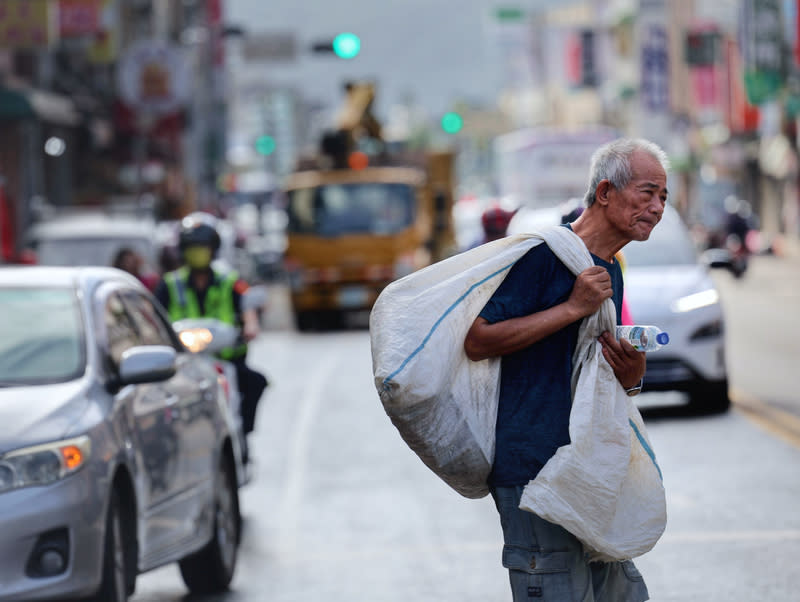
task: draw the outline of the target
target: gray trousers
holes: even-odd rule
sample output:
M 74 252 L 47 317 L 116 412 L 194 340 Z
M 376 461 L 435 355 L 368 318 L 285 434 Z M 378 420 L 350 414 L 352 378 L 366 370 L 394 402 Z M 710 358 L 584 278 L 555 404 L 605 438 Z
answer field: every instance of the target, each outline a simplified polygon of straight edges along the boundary
M 632 561 L 614 562 L 588 562 L 579 540 L 563 528 L 519 507 L 523 486 L 493 488 L 491 492 L 500 516 L 504 539 L 502 563 L 509 571 L 513 602 L 642 602 L 650 598 L 642 576 Z

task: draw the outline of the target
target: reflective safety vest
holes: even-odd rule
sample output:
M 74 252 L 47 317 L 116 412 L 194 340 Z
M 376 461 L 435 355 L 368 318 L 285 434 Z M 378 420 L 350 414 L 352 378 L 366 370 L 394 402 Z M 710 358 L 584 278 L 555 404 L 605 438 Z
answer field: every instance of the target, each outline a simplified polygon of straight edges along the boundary
M 182 319 L 201 318 L 214 318 L 228 324 L 239 327 L 234 304 L 234 286 L 238 279 L 238 274 L 234 271 L 223 274 L 213 270 L 211 282 L 206 292 L 204 303 L 205 313 L 201 312 L 200 305 L 195 291 L 189 284 L 189 275 L 190 271 L 188 267 L 183 267 L 164 275 L 164 279 L 167 285 L 169 296 L 168 312 L 171 323 Z M 247 349 L 247 343 L 242 343 L 232 347 L 226 348 L 220 351 L 218 355 L 224 359 L 232 359 L 246 355 Z

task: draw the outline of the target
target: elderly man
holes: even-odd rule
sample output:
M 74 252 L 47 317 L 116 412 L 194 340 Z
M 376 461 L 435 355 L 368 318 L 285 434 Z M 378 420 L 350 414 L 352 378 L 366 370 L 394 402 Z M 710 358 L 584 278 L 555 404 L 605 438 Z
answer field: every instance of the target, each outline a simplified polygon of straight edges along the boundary
M 500 516 L 504 537 L 503 564 L 509 571 L 514 601 L 529 599 L 634 602 L 648 599 L 647 587 L 632 562 L 588 562 L 579 541 L 567 530 L 519 507 L 522 491 L 561 446 L 569 444 L 572 360 L 581 321 L 598 310 L 605 299 L 611 298 L 616 306 L 618 324 L 621 320 L 623 285 L 622 272 L 614 255 L 630 241 L 646 241 L 660 220 L 667 200 L 667 156 L 656 144 L 642 139 L 618 139 L 599 148 L 593 155 L 585 201 L 586 209 L 568 226 L 583 241 L 596 264 L 575 277 L 545 243 L 535 246 L 517 261 L 474 322 L 464 341 L 465 352 L 472 361 L 501 356 L 501 376 L 494 461 L 488 483 Z M 645 369 L 645 354 L 638 352 L 626 341 L 617 341 L 613 332 L 604 332 L 600 338 L 604 356 L 622 387 L 631 395 L 639 393 Z

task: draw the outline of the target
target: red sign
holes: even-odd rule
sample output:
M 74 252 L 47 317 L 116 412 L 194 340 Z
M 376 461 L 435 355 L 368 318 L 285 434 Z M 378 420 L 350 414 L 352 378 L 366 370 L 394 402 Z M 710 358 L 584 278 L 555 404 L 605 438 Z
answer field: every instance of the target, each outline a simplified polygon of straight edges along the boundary
M 59 5 L 59 22 L 60 34 L 65 37 L 95 34 L 100 30 L 100 22 L 101 0 L 60 0 Z
M 719 107 L 719 85 L 717 79 L 717 73 L 714 65 L 694 67 L 690 69 L 690 78 L 694 101 L 695 105 L 702 109 L 713 109 Z

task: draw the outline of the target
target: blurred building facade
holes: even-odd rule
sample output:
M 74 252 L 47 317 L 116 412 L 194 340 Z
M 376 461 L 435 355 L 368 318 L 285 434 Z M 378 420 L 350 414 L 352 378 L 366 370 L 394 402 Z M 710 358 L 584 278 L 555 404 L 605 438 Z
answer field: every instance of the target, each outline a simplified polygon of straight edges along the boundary
M 688 221 L 713 227 L 725 219 L 725 199 L 733 194 L 752 208 L 768 240 L 785 236 L 797 239 L 800 228 L 798 220 L 797 119 L 800 97 L 797 0 L 591 0 L 582 2 L 537 2 L 534 9 L 497 11 L 493 34 L 502 48 L 507 82 L 498 102 L 514 128 L 545 125 L 575 128 L 591 124 L 611 125 L 628 134 L 645 136 L 660 143 L 672 157 L 674 176 L 670 196 Z
M 39 207 L 103 206 L 121 201 L 153 208 L 164 217 L 176 217 L 191 209 L 214 203 L 217 176 L 226 145 L 224 0 L 5 0 L 0 29 L 0 146 L 0 230 L 3 234 L 3 255 L 7 262 L 20 249 L 22 233 L 35 218 Z
M 316 106 L 304 98 L 302 90 L 281 89 L 268 81 L 237 81 L 237 60 L 294 60 L 298 49 L 285 40 L 246 38 L 244 47 L 228 34 L 238 34 L 225 20 L 225 0 L 4 0 L 5 13 L 0 26 L 0 235 L 6 261 L 19 249 L 19 237 L 41 206 L 104 205 L 124 198 L 153 205 L 161 217 L 176 217 L 193 208 L 213 208 L 227 175 L 243 170 L 260 171 L 264 182 L 275 182 L 327 126 L 331 108 Z M 514 129 L 545 124 L 574 128 L 589 124 L 611 125 L 626 133 L 652 138 L 667 148 L 676 169 L 672 198 L 685 217 L 698 222 L 717 220 L 730 193 L 749 202 L 768 236 L 799 235 L 797 117 L 800 112 L 800 51 L 798 47 L 798 0 L 543 0 L 494 11 L 487 29 L 505 82 L 493 107 L 455 100 L 453 108 L 464 120 L 459 132 L 443 133 L 437 115 L 428 115 L 428 132 L 411 100 L 387 119 L 387 130 L 411 133 L 414 143 L 457 147 L 462 181 L 490 171 L 491 137 Z

